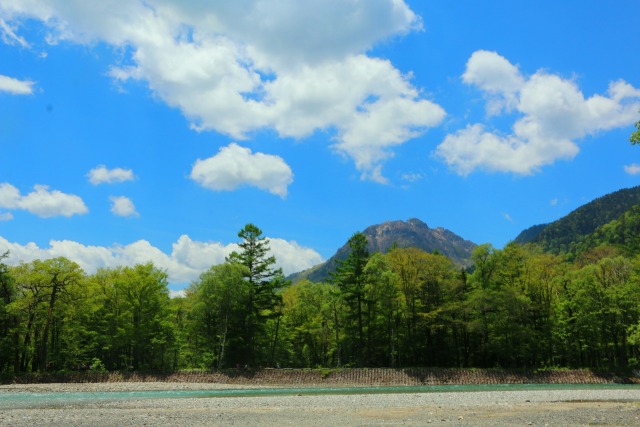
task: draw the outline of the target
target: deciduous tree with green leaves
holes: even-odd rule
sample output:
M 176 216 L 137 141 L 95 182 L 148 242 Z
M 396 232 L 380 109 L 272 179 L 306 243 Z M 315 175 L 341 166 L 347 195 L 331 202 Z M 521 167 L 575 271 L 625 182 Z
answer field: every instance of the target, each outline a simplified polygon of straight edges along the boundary
M 12 312 L 18 316 L 21 324 L 17 331 L 20 337 L 20 360 L 17 364 L 20 371 L 26 371 L 30 364 L 33 371 L 41 371 L 65 368 L 64 363 L 74 363 L 62 354 L 68 350 L 61 343 L 74 329 L 69 327 L 71 323 L 66 309 L 77 303 L 81 296 L 79 288 L 84 279 L 84 273 L 78 264 L 62 257 L 44 260 L 35 260 L 29 263 L 22 263 L 13 270 L 15 275 L 18 297 L 11 307 Z M 54 353 L 54 360 L 49 363 L 50 351 Z
M 213 267 L 200 275 L 199 279 L 190 286 L 188 298 L 194 300 L 191 311 L 194 328 L 193 334 L 189 339 L 190 352 L 197 367 L 208 368 L 223 368 L 232 367 L 240 360 L 238 352 L 242 350 L 242 338 L 244 331 L 244 318 L 246 307 L 250 292 L 249 282 L 244 279 L 246 275 L 246 268 L 240 264 L 227 262 Z
M 333 300 L 337 297 L 333 291 L 333 286 L 329 284 L 311 282 L 306 279 L 285 289 L 283 293 L 283 321 L 290 350 L 290 365 L 296 367 L 321 366 L 330 366 L 335 363 L 332 359 L 337 347 L 334 333 L 335 325 L 334 321 Z
M 630 139 L 631 144 L 636 145 L 636 144 L 640 144 L 640 121 L 637 121 L 635 125 L 637 130 L 631 134 Z
M 16 333 L 14 330 L 17 325 L 17 318 L 8 311 L 8 306 L 16 299 L 16 291 L 14 281 L 9 269 L 9 266 L 2 261 L 10 255 L 8 251 L 0 255 L 0 372 L 6 372 L 13 368 L 13 359 L 16 349 Z

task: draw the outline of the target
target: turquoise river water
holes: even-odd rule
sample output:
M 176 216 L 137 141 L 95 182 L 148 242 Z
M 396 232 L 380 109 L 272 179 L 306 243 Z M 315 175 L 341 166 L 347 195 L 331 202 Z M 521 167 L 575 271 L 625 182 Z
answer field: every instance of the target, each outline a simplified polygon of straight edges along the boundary
M 210 398 L 251 397 L 285 395 L 385 394 L 394 393 L 440 393 L 463 392 L 502 391 L 568 390 L 626 390 L 640 390 L 640 385 L 612 384 L 519 384 L 493 385 L 467 385 L 421 386 L 369 387 L 303 388 L 265 388 L 243 389 L 187 390 L 140 391 L 94 392 L 0 392 L 0 409 L 49 407 L 97 402 L 103 402 L 127 400 L 176 398 Z

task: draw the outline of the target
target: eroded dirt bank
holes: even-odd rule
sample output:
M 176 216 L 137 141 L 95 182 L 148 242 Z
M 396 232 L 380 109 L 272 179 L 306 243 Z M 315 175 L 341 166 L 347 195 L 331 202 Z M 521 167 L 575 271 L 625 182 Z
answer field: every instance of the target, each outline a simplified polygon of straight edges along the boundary
M 203 383 L 237 385 L 292 386 L 393 386 L 502 384 L 600 384 L 615 383 L 640 384 L 640 377 L 637 373 L 628 375 L 588 370 L 565 370 L 543 371 L 416 368 L 408 369 L 376 368 L 372 369 L 273 369 L 251 370 L 197 371 L 165 373 L 113 372 L 78 372 L 19 376 L 4 382 L 18 384 L 43 383 L 95 383 L 140 382 Z

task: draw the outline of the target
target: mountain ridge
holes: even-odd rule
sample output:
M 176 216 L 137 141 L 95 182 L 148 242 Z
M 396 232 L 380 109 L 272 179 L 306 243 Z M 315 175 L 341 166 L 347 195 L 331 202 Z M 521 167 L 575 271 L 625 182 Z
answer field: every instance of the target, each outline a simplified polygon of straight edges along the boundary
M 515 243 L 523 244 L 532 243 L 540 245 L 546 251 L 558 254 L 559 253 L 571 252 L 583 241 L 600 227 L 618 218 L 634 206 L 640 204 L 640 185 L 615 191 L 596 198 L 590 202 L 582 205 L 566 215 L 551 223 L 532 226 L 524 230 L 514 239 Z

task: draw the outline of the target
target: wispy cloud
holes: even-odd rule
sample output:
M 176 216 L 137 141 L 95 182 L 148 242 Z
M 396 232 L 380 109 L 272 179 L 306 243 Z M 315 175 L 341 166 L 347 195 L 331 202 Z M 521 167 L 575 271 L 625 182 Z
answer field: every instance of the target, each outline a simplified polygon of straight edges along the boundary
M 406 173 L 401 175 L 401 179 L 405 181 L 413 183 L 421 180 L 424 179 L 424 175 L 420 173 Z
M 30 46 L 28 42 L 24 38 L 19 36 L 4 20 L 0 18 L 0 37 L 4 43 L 11 45 L 18 45 L 24 48 L 29 48 Z
M 631 163 L 633 164 L 625 165 L 624 168 L 625 172 L 630 175 L 635 175 L 640 174 L 640 165 L 639 165 L 635 163 Z

